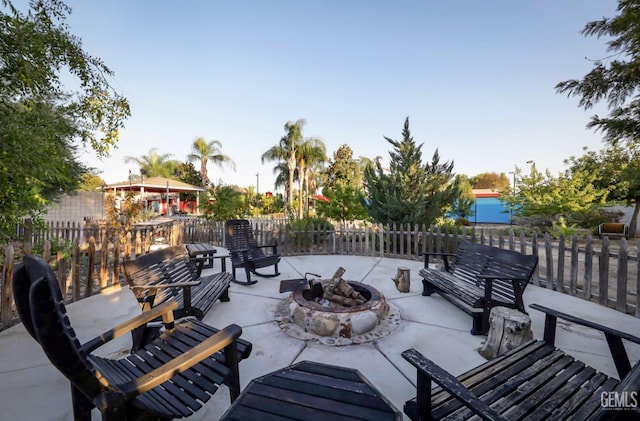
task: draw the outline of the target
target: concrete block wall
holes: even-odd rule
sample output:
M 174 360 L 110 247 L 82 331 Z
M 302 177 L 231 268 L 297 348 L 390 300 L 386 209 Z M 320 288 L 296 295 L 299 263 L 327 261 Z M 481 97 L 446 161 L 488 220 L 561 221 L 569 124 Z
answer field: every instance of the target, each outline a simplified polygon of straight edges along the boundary
M 96 218 L 101 219 L 104 215 L 104 197 L 102 192 L 79 192 L 76 194 L 63 196 L 58 204 L 51 207 L 43 218 L 47 221 L 62 221 L 67 222 L 82 221 L 86 218 Z

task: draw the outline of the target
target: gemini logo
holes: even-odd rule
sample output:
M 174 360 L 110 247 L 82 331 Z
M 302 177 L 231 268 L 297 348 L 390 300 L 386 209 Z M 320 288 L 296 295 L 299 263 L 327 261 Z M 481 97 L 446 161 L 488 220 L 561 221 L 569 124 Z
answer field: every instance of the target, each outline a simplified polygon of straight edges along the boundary
M 629 392 L 627 391 L 618 392 L 614 391 L 602 392 L 600 400 L 601 406 L 604 410 L 632 410 L 638 408 L 639 397 L 638 396 L 638 392 L 634 391 Z

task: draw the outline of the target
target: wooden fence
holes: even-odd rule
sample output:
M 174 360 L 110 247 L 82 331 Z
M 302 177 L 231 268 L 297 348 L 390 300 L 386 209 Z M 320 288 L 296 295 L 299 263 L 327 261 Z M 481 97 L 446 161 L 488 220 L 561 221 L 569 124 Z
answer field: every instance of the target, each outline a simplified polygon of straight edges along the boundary
M 259 245 L 277 243 L 281 255 L 350 255 L 422 260 L 425 252 L 454 251 L 460 242 L 477 242 L 539 256 L 539 264 L 533 280 L 533 284 L 588 300 L 640 317 L 637 294 L 640 287 L 638 246 L 623 239 L 611 242 L 590 237 L 583 240 L 577 238 L 554 240 L 547 235 L 541 238 L 536 235 L 525 237 L 523 230 L 514 230 L 509 227 L 499 228 L 474 227 L 450 229 L 435 227 L 400 225 L 366 225 L 347 224 L 332 226 L 310 226 L 294 228 L 280 220 L 264 220 L 251 223 Z M 121 283 L 120 265 L 115 263 L 149 251 L 154 241 L 162 238 L 164 243 L 203 242 L 224 247 L 224 223 L 207 223 L 201 219 L 182 219 L 167 223 L 149 223 L 138 227 L 126 236 L 124 241 L 113 242 L 114 238 L 122 238 L 100 223 L 52 224 L 46 232 L 25 232 L 27 248 L 15 251 L 13 246 L 6 246 L 2 273 L 0 310 L 3 328 L 16 321 L 13 311 L 10 281 L 14 263 L 22 254 L 34 252 L 30 247 L 41 239 L 45 239 L 45 246 L 40 255 L 50 262 L 57 272 L 68 301 L 74 301 L 99 292 L 103 289 Z M 72 242 L 71 252 L 67 255 L 59 245 L 57 253 L 51 253 L 51 247 L 56 241 L 60 244 Z
M 88 221 L 80 223 L 50 223 L 44 228 L 36 228 L 28 222 L 17 231 L 21 236 L 21 240 L 5 247 L 0 284 L 0 330 L 17 322 L 13 301 L 11 283 L 14 266 L 24 254 L 34 254 L 49 262 L 56 272 L 66 302 L 71 302 L 90 296 L 115 285 L 122 285 L 120 262 L 149 252 L 157 242 L 173 245 L 182 244 L 182 224 L 174 221 L 167 222 L 140 224 L 125 234 L 116 231 L 102 222 Z
M 595 302 L 640 317 L 640 308 L 638 304 L 638 291 L 640 287 L 640 276 L 637 244 L 623 239 L 610 242 L 608 238 L 601 239 L 590 236 L 580 240 L 576 234 L 570 240 L 563 237 L 556 241 L 547 234 L 540 238 L 535 233 L 527 237 L 523 230 L 510 227 L 464 227 L 451 229 L 413 225 L 397 225 L 345 224 L 334 226 L 309 226 L 293 229 L 282 220 L 252 221 L 253 230 L 259 244 L 278 244 L 278 251 L 283 255 L 313 255 L 332 254 L 385 257 L 416 260 L 422 260 L 425 252 L 453 252 L 461 241 L 476 242 L 539 256 L 539 264 L 532 282 L 536 285 Z M 224 247 L 224 223 L 206 224 L 195 221 L 185 221 L 184 240 L 190 242 L 205 242 Z

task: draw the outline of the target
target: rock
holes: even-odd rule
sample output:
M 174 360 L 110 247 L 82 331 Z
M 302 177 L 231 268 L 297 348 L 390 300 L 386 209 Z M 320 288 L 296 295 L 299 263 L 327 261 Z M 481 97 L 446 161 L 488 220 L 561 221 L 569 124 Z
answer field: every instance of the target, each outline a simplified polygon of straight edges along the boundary
M 365 311 L 367 312 L 362 312 L 351 317 L 351 329 L 354 334 L 362 334 L 371 330 L 377 326 L 378 319 L 374 313 L 370 311 Z

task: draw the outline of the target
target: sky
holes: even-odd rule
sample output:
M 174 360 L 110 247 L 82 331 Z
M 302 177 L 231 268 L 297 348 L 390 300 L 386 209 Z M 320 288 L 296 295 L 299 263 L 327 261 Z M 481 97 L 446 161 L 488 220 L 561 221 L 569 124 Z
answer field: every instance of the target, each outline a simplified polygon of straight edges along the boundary
M 209 165 L 209 178 L 215 182 L 257 187 L 260 192 L 274 191 L 274 162 L 261 163 L 262 154 L 281 140 L 286 122 L 305 118 L 303 136 L 323 139 L 330 158 L 342 143 L 350 146 L 355 157 L 380 158 L 387 164 L 392 147 L 384 137 L 400 140 L 405 118 L 409 117 L 411 134 L 422 147 L 423 161 L 430 161 L 436 149 L 443 161 L 454 161 L 454 173 L 471 176 L 486 172 L 505 172 L 529 168 L 528 160 L 555 175 L 566 168 L 562 160 L 583 153 L 583 148 L 600 149 L 602 136 L 586 128 L 591 114 L 607 114 L 604 105 L 588 111 L 578 108 L 578 98 L 556 93 L 555 84 L 568 79 L 580 79 L 593 68 L 593 60 L 607 57 L 606 40 L 579 34 L 586 22 L 614 16 L 617 3 L 612 0 L 460 0 L 456 1 L 272 0 L 201 1 L 131 0 L 65 0 L 73 11 L 67 22 L 71 32 L 81 38 L 85 51 L 102 59 L 115 73 L 110 83 L 130 101 L 132 114 L 120 134 L 119 144 L 108 159 L 98 160 L 89 149 L 81 154 L 82 161 L 102 172 L 98 174 L 108 183 L 127 180 L 129 171 L 139 173 L 135 163 L 125 163 L 125 156 L 146 156 L 152 148 L 184 162 L 196 137 L 222 142 L 222 151 L 236 162 L 236 171 Z

